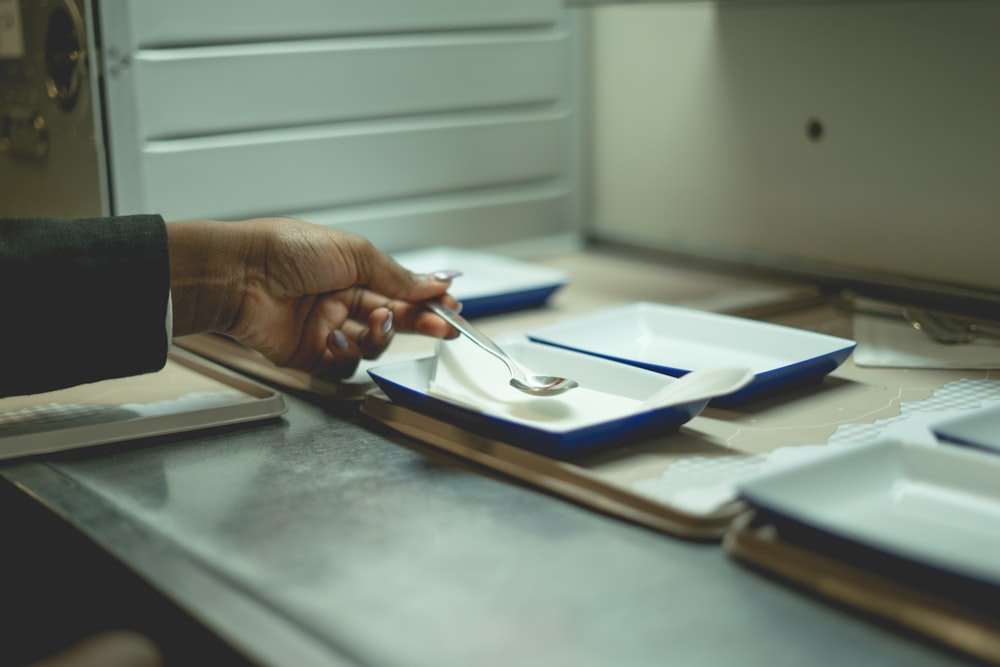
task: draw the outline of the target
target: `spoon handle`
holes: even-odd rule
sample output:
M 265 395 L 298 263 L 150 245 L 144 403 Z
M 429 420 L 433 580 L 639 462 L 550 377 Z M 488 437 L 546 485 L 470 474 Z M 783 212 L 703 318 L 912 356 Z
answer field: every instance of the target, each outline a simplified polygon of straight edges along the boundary
M 511 373 L 522 375 L 520 370 L 503 350 L 486 335 L 453 310 L 435 301 L 424 302 L 429 309 L 466 336 L 483 350 L 497 357 L 506 365 Z

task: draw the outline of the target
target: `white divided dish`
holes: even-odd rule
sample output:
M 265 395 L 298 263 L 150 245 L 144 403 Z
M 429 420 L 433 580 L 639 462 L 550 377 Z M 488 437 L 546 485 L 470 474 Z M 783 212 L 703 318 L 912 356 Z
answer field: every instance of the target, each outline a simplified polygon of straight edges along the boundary
M 795 384 L 818 380 L 835 369 L 847 359 L 857 344 L 852 340 L 744 318 L 654 303 L 634 303 L 567 320 L 526 332 L 531 340 L 593 355 L 676 376 L 698 369 L 719 366 L 749 367 L 755 375 L 754 381 L 738 392 L 716 403 L 734 403 Z
M 957 448 L 887 440 L 835 450 L 813 461 L 756 477 L 739 485 L 740 495 L 752 506 L 789 519 L 851 543 L 937 570 L 1000 587 L 1000 457 Z
M 463 274 L 454 280 L 450 293 L 463 304 L 462 316 L 468 317 L 540 306 L 557 290 L 568 282 L 569 276 L 565 271 L 505 257 L 492 253 L 442 246 L 393 254 L 398 262 L 409 270 L 420 273 L 427 273 L 444 270 L 458 270 Z
M 372 368 L 369 372 L 377 384 L 394 402 L 451 422 L 475 433 L 547 455 L 563 457 L 634 438 L 672 432 L 699 413 L 713 395 L 692 381 L 691 392 L 681 392 L 658 401 L 666 387 L 681 381 L 674 378 L 587 355 L 517 339 L 497 342 L 516 361 L 536 372 L 575 379 L 581 386 L 558 396 L 532 397 L 509 386 L 509 375 L 502 363 L 463 337 L 450 341 L 440 341 L 436 357 Z M 750 374 L 735 368 L 720 390 L 726 392 L 750 380 Z

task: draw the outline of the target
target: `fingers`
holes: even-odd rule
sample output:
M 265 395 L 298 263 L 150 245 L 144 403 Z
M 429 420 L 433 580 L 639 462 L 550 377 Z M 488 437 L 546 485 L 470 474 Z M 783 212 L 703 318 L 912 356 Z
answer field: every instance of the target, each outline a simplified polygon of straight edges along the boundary
M 306 371 L 312 374 L 331 379 L 342 379 L 350 377 L 356 372 L 361 359 L 376 359 L 385 352 L 398 328 L 396 323 L 402 320 L 406 331 L 418 331 L 441 337 L 451 336 L 451 328 L 421 305 L 389 300 L 363 290 L 355 290 L 350 293 L 345 292 L 325 295 L 312 301 L 300 311 L 301 325 L 283 336 L 287 342 L 278 346 L 286 351 L 268 356 L 279 365 Z
M 373 359 L 379 357 L 389 345 L 395 332 L 393 325 L 394 316 L 392 311 L 387 307 L 378 308 L 370 314 L 367 322 L 362 323 L 352 319 L 328 320 L 325 324 L 320 322 L 323 318 L 322 311 L 326 309 L 335 310 L 333 306 L 324 307 L 317 303 L 315 321 L 309 324 L 317 331 L 329 331 L 325 338 L 323 346 L 311 352 L 306 350 L 296 360 L 296 366 L 315 375 L 331 379 L 345 379 L 355 374 L 361 359 Z M 333 327 L 328 326 L 332 322 Z
M 352 300 L 351 317 L 358 321 L 370 320 L 374 317 L 378 320 L 376 324 L 372 325 L 373 329 L 383 326 L 386 315 L 379 311 L 388 310 L 392 318 L 391 326 L 395 330 L 408 333 L 416 333 L 439 338 L 452 338 L 459 333 L 419 302 L 414 303 L 399 299 L 388 299 L 383 295 L 367 290 L 362 289 L 356 291 Z M 451 296 L 445 293 L 440 297 L 441 302 L 452 309 L 460 310 L 461 305 Z
M 354 321 L 345 322 L 342 329 L 348 340 L 352 343 L 352 347 L 361 358 L 372 359 L 379 357 L 389 345 L 396 331 L 394 324 L 395 318 L 393 311 L 387 307 L 382 307 L 374 310 L 369 316 L 368 321 L 364 324 Z

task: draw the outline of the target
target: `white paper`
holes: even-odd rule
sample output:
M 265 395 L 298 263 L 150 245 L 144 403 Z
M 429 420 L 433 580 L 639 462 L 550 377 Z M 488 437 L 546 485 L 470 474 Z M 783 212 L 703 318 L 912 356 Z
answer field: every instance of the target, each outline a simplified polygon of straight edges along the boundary
M 642 400 L 602 391 L 582 385 L 557 396 L 534 397 L 509 386 L 510 375 L 503 363 L 464 337 L 452 340 L 439 342 L 435 368 L 429 389 L 431 395 L 483 413 L 551 432 L 565 432 L 629 416 L 640 411 Z M 545 368 L 532 369 L 535 373 L 548 374 Z

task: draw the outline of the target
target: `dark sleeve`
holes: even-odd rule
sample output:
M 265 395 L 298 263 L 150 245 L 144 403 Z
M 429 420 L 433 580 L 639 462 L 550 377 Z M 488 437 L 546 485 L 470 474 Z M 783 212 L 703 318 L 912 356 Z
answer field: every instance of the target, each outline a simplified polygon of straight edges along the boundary
M 131 216 L 80 220 L 0 218 L 0 396 L 37 393 L 99 380 L 151 372 L 164 367 L 168 346 L 165 317 L 169 290 L 169 258 L 165 222 L 158 216 Z

